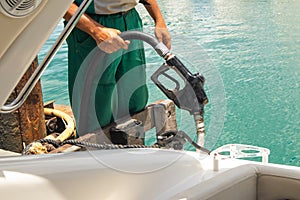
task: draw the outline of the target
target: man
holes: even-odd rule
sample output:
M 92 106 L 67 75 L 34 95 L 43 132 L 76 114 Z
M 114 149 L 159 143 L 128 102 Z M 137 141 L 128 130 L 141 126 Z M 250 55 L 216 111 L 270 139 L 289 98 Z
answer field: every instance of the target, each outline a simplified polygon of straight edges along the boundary
M 125 115 L 127 110 L 131 114 L 141 111 L 146 105 L 148 98 L 148 93 L 146 85 L 145 58 L 143 45 L 142 41 L 124 41 L 119 35 L 121 32 L 129 30 L 142 30 L 142 22 L 140 17 L 134 7 L 138 4 L 138 0 L 94 0 L 89 7 L 86 12 L 80 19 L 76 27 L 67 39 L 68 47 L 68 61 L 69 91 L 70 99 L 72 105 L 72 100 L 73 88 L 78 71 L 83 62 L 93 49 L 96 47 L 107 53 L 112 54 L 121 49 L 125 50 L 130 49 L 128 52 L 121 54 L 121 56 L 116 56 L 114 60 L 104 72 L 99 81 L 96 91 L 95 104 L 95 108 L 99 124 L 102 127 L 107 125 L 116 119 Z M 144 0 L 143 3 L 146 9 L 155 22 L 155 36 L 169 48 L 171 47 L 170 36 L 156 0 Z M 76 11 L 82 0 L 75 0 L 63 18 L 69 20 Z M 126 89 L 136 82 L 143 83 L 133 93 L 128 96 Z M 117 84 L 128 71 L 129 74 L 132 69 L 135 72 L 129 76 L 131 80 L 122 81 L 122 84 Z M 115 89 L 117 93 L 115 96 Z

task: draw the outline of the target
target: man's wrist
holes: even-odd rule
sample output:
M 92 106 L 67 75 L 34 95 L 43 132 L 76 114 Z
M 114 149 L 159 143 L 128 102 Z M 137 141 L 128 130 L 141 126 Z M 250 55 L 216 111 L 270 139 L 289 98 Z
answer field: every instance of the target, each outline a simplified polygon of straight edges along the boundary
M 155 20 L 155 27 L 160 28 L 167 28 L 167 27 L 163 19 L 159 20 Z
M 166 24 L 163 22 L 155 22 L 155 28 L 167 28 Z

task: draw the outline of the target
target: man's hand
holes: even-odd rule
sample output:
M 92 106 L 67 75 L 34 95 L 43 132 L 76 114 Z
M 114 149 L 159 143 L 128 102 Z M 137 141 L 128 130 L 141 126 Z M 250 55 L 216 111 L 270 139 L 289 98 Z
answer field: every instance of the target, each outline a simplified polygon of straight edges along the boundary
M 163 28 L 155 27 L 155 28 L 154 32 L 157 39 L 168 47 L 168 49 L 171 49 L 171 37 L 169 32 L 167 28 Z
M 156 37 L 159 41 L 163 43 L 170 49 L 171 49 L 171 37 L 166 25 L 164 21 L 164 19 L 157 3 L 156 0 L 143 0 L 142 2 L 150 15 L 153 19 L 155 23 L 155 28 L 154 33 Z
M 107 53 L 111 53 L 116 51 L 122 48 L 127 49 L 130 42 L 128 41 L 124 41 L 120 36 L 119 38 L 120 31 L 116 29 L 110 28 L 105 27 L 98 23 L 86 14 L 83 14 L 79 20 L 76 26 L 76 27 L 90 35 L 96 42 L 98 47 L 103 51 Z M 70 7 L 66 13 L 65 13 L 64 17 L 67 21 L 71 19 L 71 18 L 75 13 L 78 8 L 78 6 L 74 3 L 72 3 Z
M 98 47 L 103 51 L 107 53 L 112 53 L 122 48 L 123 49 L 127 49 L 130 42 L 131 41 L 125 40 L 124 40 L 118 35 L 121 33 L 120 31 L 116 29 L 103 27 L 99 27 L 98 30 L 94 31 L 92 35 L 92 36 L 96 42 Z

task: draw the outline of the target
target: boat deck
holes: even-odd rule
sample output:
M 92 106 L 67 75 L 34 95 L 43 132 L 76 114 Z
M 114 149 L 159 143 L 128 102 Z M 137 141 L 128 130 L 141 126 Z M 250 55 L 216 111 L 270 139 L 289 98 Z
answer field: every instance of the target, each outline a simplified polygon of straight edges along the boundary
M 0 150 L 0 157 L 13 156 L 17 156 L 22 154 L 14 152 L 1 149 Z

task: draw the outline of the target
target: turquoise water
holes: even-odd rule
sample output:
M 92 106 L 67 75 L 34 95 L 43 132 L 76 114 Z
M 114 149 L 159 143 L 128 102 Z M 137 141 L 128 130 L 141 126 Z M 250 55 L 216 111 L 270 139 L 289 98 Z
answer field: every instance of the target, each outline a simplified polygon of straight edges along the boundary
M 206 78 L 206 89 L 210 102 L 206 107 L 206 147 L 211 149 L 229 143 L 241 143 L 265 147 L 271 149 L 270 162 L 289 165 L 300 166 L 300 12 L 300 0 L 233 0 L 229 1 L 217 0 L 204 1 L 194 0 L 186 0 L 168 1 L 158 0 L 172 36 L 172 52 L 182 59 L 192 70 L 201 72 Z M 44 101 L 54 100 L 60 104 L 68 104 L 67 81 L 67 49 L 65 43 L 58 54 L 45 72 L 42 78 Z M 188 113 L 177 110 L 179 128 L 187 132 L 191 135 L 195 132 L 192 118 Z M 147 66 L 149 76 L 163 61 L 146 44 Z M 142 7 L 137 7 L 144 21 L 145 32 L 152 33 L 153 29 L 153 22 Z M 165 97 L 149 79 L 150 97 L 149 103 Z M 40 53 L 40 60 L 56 36 L 62 28 L 61 23 L 57 28 Z

